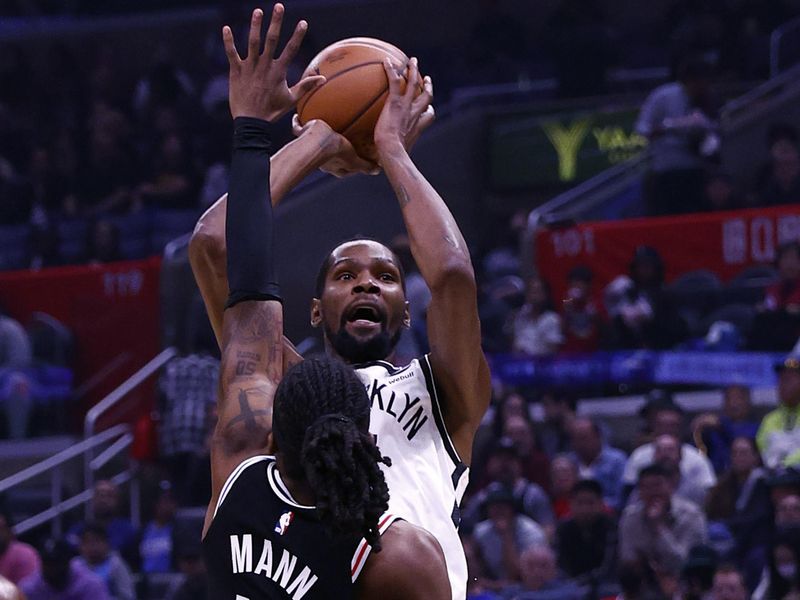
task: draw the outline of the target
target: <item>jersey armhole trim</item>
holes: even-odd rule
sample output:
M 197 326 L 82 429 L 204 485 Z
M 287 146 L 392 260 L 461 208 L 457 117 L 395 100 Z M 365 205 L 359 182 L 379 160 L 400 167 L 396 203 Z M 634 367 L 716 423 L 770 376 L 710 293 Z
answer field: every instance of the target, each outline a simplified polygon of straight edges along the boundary
M 351 579 L 354 584 L 361 573 L 369 555 L 370 555 L 372 547 L 363 537 L 353 555 L 351 562 Z M 402 519 L 398 516 L 391 514 L 385 514 L 379 522 L 378 529 L 379 535 L 383 535 L 388 528 L 395 522 Z
M 440 400 L 428 354 L 425 354 L 419 361 L 420 366 L 424 376 L 426 387 L 431 397 L 433 408 L 432 412 L 437 428 L 442 439 L 446 451 L 456 467 L 460 467 L 464 464 L 456 450 L 445 424 Z
M 217 512 L 226 498 L 236 481 L 247 468 L 257 463 L 275 459 L 274 457 L 266 455 L 257 455 L 244 460 L 231 472 L 222 489 L 213 513 L 212 520 L 216 517 Z

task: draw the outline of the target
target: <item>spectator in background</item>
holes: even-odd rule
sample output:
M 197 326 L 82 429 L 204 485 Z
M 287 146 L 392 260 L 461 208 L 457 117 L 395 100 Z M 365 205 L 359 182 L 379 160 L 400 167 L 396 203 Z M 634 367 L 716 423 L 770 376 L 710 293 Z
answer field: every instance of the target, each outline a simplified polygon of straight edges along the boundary
M 711 144 L 709 135 L 712 130 L 710 98 L 710 67 L 703 59 L 692 57 L 684 60 L 679 68 L 676 82 L 664 84 L 653 91 L 644 102 L 635 127 L 636 132 L 648 139 L 651 164 L 645 189 L 649 216 L 680 214 L 700 211 L 703 206 L 704 164 L 702 152 L 708 153 L 712 148 L 703 148 L 704 143 Z
M 568 288 L 563 303 L 563 312 L 562 316 L 565 339 L 563 351 L 568 352 L 593 352 L 597 350 L 600 342 L 601 326 L 600 315 L 592 297 L 592 287 L 593 273 L 588 267 L 579 266 L 572 269 L 568 275 Z
M 687 327 L 663 288 L 665 267 L 661 256 L 653 247 L 641 246 L 635 250 L 629 269 L 629 277 L 619 276 L 608 285 L 605 292 L 607 309 L 611 322 L 609 343 L 612 348 L 625 349 L 643 348 L 648 349 L 668 349 L 687 337 Z
M 178 570 L 182 576 L 180 580 L 166 596 L 166 600 L 211 600 L 208 595 L 208 585 L 205 565 L 200 546 L 198 533 L 197 541 L 184 540 L 178 543 L 176 553 Z
M 772 508 L 769 492 L 765 479 L 765 473 L 754 441 L 747 437 L 737 437 L 732 444 L 730 469 L 721 476 L 717 484 L 710 492 L 706 502 L 706 513 L 710 523 L 716 522 L 724 526 L 736 541 L 736 558 L 743 561 L 751 549 L 765 545 L 767 541 Z
M 798 149 L 798 132 L 793 126 L 783 123 L 771 125 L 767 134 L 767 141 L 769 153 L 768 163 L 762 169 L 756 184 L 756 193 L 759 205 L 768 206 L 791 204 L 797 203 L 800 198 L 800 153 Z
M 752 600 L 795 599 L 800 593 L 800 534 L 796 531 L 778 534 L 775 538 L 770 549 L 768 565 L 758 586 L 752 596 Z
M 531 519 L 518 513 L 515 508 L 515 498 L 502 483 L 494 483 L 487 488 L 486 506 L 488 519 L 477 524 L 473 535 L 489 577 L 494 580 L 506 584 L 520 581 L 522 572 L 519 557 L 527 549 L 536 546 L 547 546 L 547 537 L 543 530 Z
M 666 434 L 657 437 L 653 444 L 653 462 L 662 465 L 671 472 L 675 472 L 678 478 L 676 482 L 675 495 L 695 503 L 700 508 L 705 507 L 705 499 L 710 488 L 716 483 L 716 479 L 710 480 L 708 476 L 708 471 L 698 464 L 697 468 L 681 468 L 683 450 L 679 439 L 672 435 Z
M 578 466 L 567 454 L 556 455 L 551 462 L 551 495 L 553 511 L 559 520 L 569 517 L 571 514 L 571 496 L 572 490 L 579 479 Z
M 89 236 L 87 242 L 87 262 L 93 265 L 118 261 L 122 259 L 120 244 L 119 230 L 116 225 L 109 221 L 101 219 L 93 223 L 89 230 Z
M 39 555 L 33 547 L 14 538 L 10 513 L 3 507 L 0 511 L 0 575 L 16 584 L 41 570 L 41 563 Z
M 800 496 L 796 495 L 789 495 L 780 500 L 776 507 L 775 518 L 776 530 L 784 530 L 795 529 L 800 533 Z
M 503 438 L 497 442 L 487 464 L 487 475 L 493 483 L 476 494 L 466 505 L 463 516 L 463 522 L 465 529 L 473 526 L 481 519 L 488 509 L 492 489 L 496 489 L 495 483 L 501 484 L 511 495 L 517 511 L 536 522 L 550 536 L 555 530 L 555 521 L 548 497 L 541 487 L 529 481 L 522 476 L 522 461 L 512 441 L 507 438 Z
M 545 491 L 549 490 L 550 482 L 549 458 L 537 446 L 537 442 L 533 426 L 530 420 L 520 416 L 513 416 L 506 419 L 503 430 L 503 437 L 510 439 L 514 444 L 522 462 L 522 473 L 524 477 L 541 488 Z
M 571 423 L 574 418 L 577 404 L 576 399 L 567 393 L 556 390 L 547 390 L 542 393 L 541 402 L 544 415 L 544 420 L 538 431 L 538 438 L 544 452 L 551 458 L 560 453 L 568 452 L 571 447 L 569 428 Z
M 709 545 L 701 544 L 692 547 L 686 560 L 681 570 L 681 576 L 682 600 L 705 600 L 713 587 L 714 576 L 718 562 L 717 553 Z
M 106 529 L 103 525 L 96 523 L 89 523 L 84 527 L 81 537 L 79 562 L 102 580 L 112 600 L 136 600 L 133 576 L 129 568 L 116 551 L 111 550 Z
M 504 591 L 503 598 L 510 600 L 581 600 L 586 597 L 587 590 L 578 587 L 574 582 L 560 578 L 557 569 L 555 553 L 546 545 L 531 547 L 524 551 L 520 558 L 522 585 L 511 587 Z
M 572 451 L 569 456 L 578 466 L 579 476 L 584 479 L 594 479 L 601 485 L 603 492 L 603 499 L 608 507 L 618 511 L 621 507 L 623 489 L 622 476 L 627 458 L 624 453 L 605 444 L 603 440 L 603 434 L 598 424 L 590 419 L 582 418 L 576 418 L 571 422 L 570 430 Z
M 526 301 L 512 321 L 513 331 L 513 350 L 532 356 L 546 356 L 554 354 L 559 351 L 564 342 L 561 319 L 559 315 L 553 310 L 549 289 L 545 281 L 540 276 L 532 276 L 527 283 Z
M 602 494 L 603 490 L 598 481 L 585 478 L 574 485 L 571 496 L 571 517 L 559 523 L 556 536 L 556 544 L 559 566 L 566 575 L 582 584 L 594 584 L 610 580 L 612 577 L 616 554 L 616 542 L 617 538 L 614 521 L 605 511 Z
M 685 481 L 696 490 L 709 490 L 717 481 L 710 461 L 694 447 L 685 443 L 680 446 L 680 457 L 679 461 L 680 480 Z M 653 432 L 654 440 L 667 435 L 680 441 L 683 418 L 683 411 L 675 404 L 669 401 L 652 409 L 653 421 Z M 655 461 L 655 442 L 650 442 L 639 447 L 632 453 L 626 464 L 623 474 L 623 481 L 626 486 L 632 487 L 637 481 L 639 472 L 644 468 Z
M 737 438 L 744 437 L 754 440 L 757 433 L 759 424 L 753 417 L 753 411 L 749 387 L 734 385 L 725 387 L 722 414 L 706 413 L 697 416 L 692 422 L 691 428 L 694 439 L 700 449 L 704 446 L 717 474 L 724 471 L 730 466 L 732 442 Z
M 42 571 L 27 578 L 20 584 L 20 589 L 25 595 L 27 600 L 111 600 L 107 592 L 103 581 L 78 561 L 72 559 L 73 553 L 67 541 L 50 539 L 45 542 L 41 548 L 42 566 Z
M 783 461 L 800 447 L 800 356 L 791 355 L 774 367 L 779 376 L 778 387 L 779 407 L 765 415 L 758 430 L 757 443 L 765 464 L 769 468 L 775 468 L 781 465 Z
M 739 209 L 744 207 L 744 202 L 731 176 L 727 173 L 718 169 L 708 171 L 705 177 L 704 190 L 704 202 L 703 207 L 705 212 L 709 212 L 733 210 Z
M 174 209 L 191 209 L 197 207 L 198 203 L 197 198 L 198 178 L 191 163 L 186 139 L 176 133 L 172 132 L 165 135 L 160 141 L 151 168 L 150 178 L 146 181 L 139 184 L 133 192 L 136 199 L 145 205 L 157 208 Z
M 775 263 L 780 279 L 766 288 L 763 303 L 757 307 L 758 313 L 754 321 L 748 345 L 752 350 L 789 351 L 795 345 L 800 334 L 800 243 L 795 241 L 784 244 L 777 249 Z
M 0 576 L 0 600 L 25 600 L 19 591 L 18 587 L 4 577 Z
M 95 483 L 93 492 L 91 510 L 93 521 L 105 527 L 111 549 L 115 550 L 130 564 L 136 564 L 138 560 L 136 545 L 138 533 L 136 529 L 129 519 L 121 516 L 121 493 L 118 486 L 110 480 L 100 480 Z M 74 549 L 79 547 L 81 535 L 86 524 L 85 522 L 79 522 L 72 526 L 67 535 L 67 539 Z
M 748 600 L 749 594 L 742 576 L 734 567 L 724 565 L 719 567 L 714 575 L 710 599 L 708 600 Z
M 139 552 L 141 559 L 141 571 L 146 574 L 161 573 L 166 573 L 174 570 L 174 550 L 175 518 L 177 507 L 177 502 L 169 482 L 163 481 L 160 485 L 159 493 L 155 506 L 153 519 L 143 528 L 139 548 Z
M 32 347 L 28 334 L 18 321 L 5 314 L 0 307 L 0 398 L 8 423 L 8 436 L 13 439 L 25 438 L 33 405 L 30 377 L 24 372 L 26 368 L 32 366 Z
M 219 360 L 205 353 L 193 353 L 170 360 L 166 366 L 159 381 L 163 401 L 160 421 L 160 454 L 167 466 L 172 480 L 175 484 L 175 492 L 181 504 L 198 506 L 207 501 L 208 497 L 196 497 L 192 477 L 195 472 L 194 463 L 205 452 L 206 440 L 212 425 L 211 416 L 216 399 L 219 371 Z
M 639 499 L 624 510 L 619 527 L 619 559 L 624 563 L 637 564 L 642 573 L 650 573 L 650 588 L 657 587 L 656 581 L 663 577 L 677 577 L 691 547 L 706 542 L 706 520 L 701 510 L 694 504 L 674 495 L 668 471 L 660 465 L 651 465 L 641 470 L 638 479 Z

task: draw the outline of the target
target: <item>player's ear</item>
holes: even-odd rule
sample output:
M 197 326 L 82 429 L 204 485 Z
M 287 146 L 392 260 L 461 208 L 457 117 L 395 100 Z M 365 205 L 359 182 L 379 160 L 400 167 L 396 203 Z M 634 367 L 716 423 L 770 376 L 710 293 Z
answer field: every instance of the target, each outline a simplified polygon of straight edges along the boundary
M 311 303 L 310 318 L 310 322 L 313 328 L 317 328 L 321 325 L 322 321 L 322 313 L 321 302 L 318 298 L 313 298 Z
M 409 307 L 410 305 L 408 301 L 406 301 L 404 306 L 403 317 L 403 327 L 407 328 L 411 328 L 411 320 L 410 309 Z

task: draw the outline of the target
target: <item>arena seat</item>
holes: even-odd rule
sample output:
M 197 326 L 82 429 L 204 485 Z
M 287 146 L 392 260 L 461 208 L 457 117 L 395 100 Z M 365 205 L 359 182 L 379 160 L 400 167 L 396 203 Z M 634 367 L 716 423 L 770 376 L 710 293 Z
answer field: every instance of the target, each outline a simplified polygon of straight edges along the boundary
M 690 309 L 704 313 L 716 305 L 722 285 L 717 275 L 709 270 L 701 269 L 684 273 L 677 278 L 667 286 L 667 291 L 681 308 Z
M 9 226 L 0 226 L 0 269 L 9 270 L 24 267 L 28 249 L 30 230 L 28 225 L 11 225 Z

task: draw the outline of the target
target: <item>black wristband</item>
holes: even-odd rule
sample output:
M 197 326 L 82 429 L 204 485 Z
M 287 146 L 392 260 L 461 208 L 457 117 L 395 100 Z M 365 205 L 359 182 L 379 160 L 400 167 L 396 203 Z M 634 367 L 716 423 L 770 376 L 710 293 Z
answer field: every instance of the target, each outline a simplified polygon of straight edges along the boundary
M 275 273 L 273 243 L 274 245 L 273 216 L 270 189 L 269 133 L 272 125 L 264 120 L 248 117 L 237 117 L 234 121 L 233 152 L 226 215 L 226 235 L 229 294 L 226 309 L 242 301 L 282 301 Z

